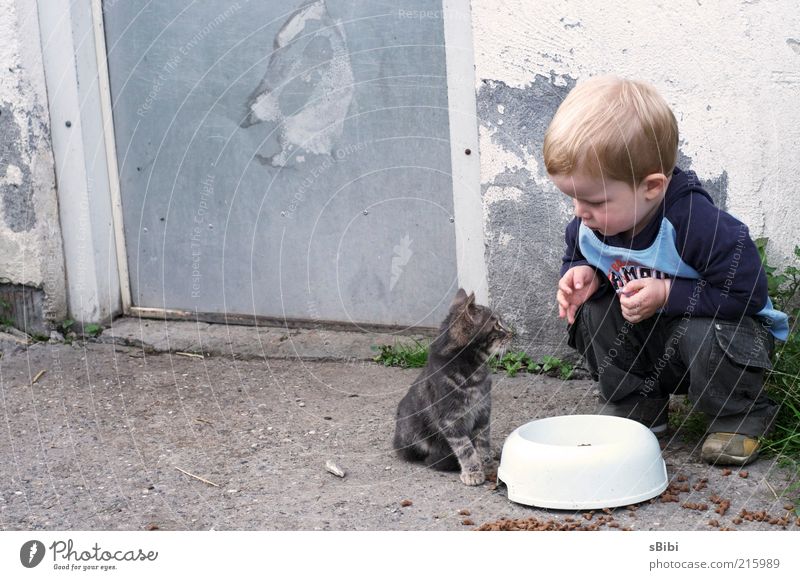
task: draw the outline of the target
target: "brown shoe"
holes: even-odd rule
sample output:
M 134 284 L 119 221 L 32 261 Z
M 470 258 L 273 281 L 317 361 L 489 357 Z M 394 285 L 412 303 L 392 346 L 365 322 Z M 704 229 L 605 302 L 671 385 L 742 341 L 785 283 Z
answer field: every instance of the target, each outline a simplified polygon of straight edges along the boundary
M 755 460 L 759 453 L 759 441 L 755 438 L 735 433 L 720 433 L 709 433 L 703 444 L 701 454 L 702 459 L 707 463 L 721 465 L 745 465 Z

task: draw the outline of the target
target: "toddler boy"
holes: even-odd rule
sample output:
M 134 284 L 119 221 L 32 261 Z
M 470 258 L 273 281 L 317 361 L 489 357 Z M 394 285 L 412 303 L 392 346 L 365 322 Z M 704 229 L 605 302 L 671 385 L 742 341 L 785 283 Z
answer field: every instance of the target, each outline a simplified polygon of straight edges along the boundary
M 709 426 L 701 457 L 709 463 L 746 465 L 758 456 L 758 437 L 769 432 L 778 407 L 763 393 L 764 371 L 771 368 L 770 357 L 774 337 L 785 340 L 788 332 L 787 315 L 772 308 L 759 255 L 745 225 L 715 205 L 693 172 L 676 168 L 678 131 L 676 119 L 664 99 L 649 84 L 607 76 L 593 78 L 577 85 L 560 105 L 544 138 L 544 163 L 554 185 L 573 200 L 575 217 L 566 227 L 566 252 L 557 291 L 559 316 L 569 321 L 569 344 L 583 355 L 600 391 L 599 412 L 639 420 L 658 434 L 666 431 L 669 394 L 685 393 L 694 407 L 709 416 Z

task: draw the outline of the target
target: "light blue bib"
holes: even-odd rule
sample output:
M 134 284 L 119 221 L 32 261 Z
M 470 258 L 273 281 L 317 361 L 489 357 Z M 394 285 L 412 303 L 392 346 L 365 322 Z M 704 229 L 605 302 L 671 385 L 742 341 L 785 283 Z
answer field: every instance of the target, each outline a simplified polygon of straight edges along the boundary
M 629 280 L 651 277 L 660 279 L 671 278 L 702 279 L 701 274 L 683 261 L 678 253 L 676 246 L 677 234 L 671 222 L 663 217 L 658 234 L 650 247 L 640 250 L 604 244 L 591 229 L 580 223 L 578 239 L 580 251 L 588 262 L 603 272 L 609 279 L 615 291 L 619 292 Z M 775 309 L 768 297 L 765 307 L 755 315 L 769 321 L 770 330 L 775 337 L 781 340 L 786 340 L 788 336 L 788 315 Z

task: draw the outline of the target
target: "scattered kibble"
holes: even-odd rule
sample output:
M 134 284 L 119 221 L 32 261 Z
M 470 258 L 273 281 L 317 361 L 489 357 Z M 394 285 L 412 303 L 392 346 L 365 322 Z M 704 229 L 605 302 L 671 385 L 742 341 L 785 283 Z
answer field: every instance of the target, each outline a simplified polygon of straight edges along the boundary
M 473 520 L 465 518 L 465 519 L 462 520 L 462 525 L 469 526 L 471 526 L 475 525 L 473 521 Z
M 713 493 L 710 498 L 711 502 L 717 505 L 717 508 L 715 508 L 715 512 L 722 516 L 726 513 L 730 506 L 730 500 L 721 498 L 721 497 Z
M 748 477 L 749 473 L 748 471 L 742 470 L 743 471 L 739 471 L 739 477 L 745 479 Z
M 471 514 L 470 510 L 466 509 L 463 509 L 459 511 L 459 515 L 467 516 L 471 515 Z
M 788 513 L 781 517 L 777 517 L 767 513 L 765 510 L 751 512 L 743 508 L 737 517 L 743 519 L 741 520 L 750 521 L 765 522 L 771 525 L 781 526 L 784 528 L 789 525 L 790 525 L 792 516 Z M 798 522 L 800 522 L 800 518 L 798 518 Z
M 685 509 L 700 511 L 708 511 L 708 505 L 704 503 L 686 502 L 681 505 Z
M 724 468 L 722 471 L 722 476 L 727 476 L 731 475 L 732 471 L 732 470 L 728 468 Z
M 408 499 L 405 499 L 400 502 L 401 507 L 408 507 L 414 504 L 413 503 L 412 501 Z
M 614 521 L 613 515 L 600 515 L 591 522 L 580 520 L 569 522 L 556 519 L 541 520 L 535 517 L 514 520 L 502 518 L 494 522 L 486 523 L 475 529 L 478 531 L 596 531 L 604 526 L 619 529 L 620 524 Z M 588 514 L 583 514 L 584 518 L 592 512 Z

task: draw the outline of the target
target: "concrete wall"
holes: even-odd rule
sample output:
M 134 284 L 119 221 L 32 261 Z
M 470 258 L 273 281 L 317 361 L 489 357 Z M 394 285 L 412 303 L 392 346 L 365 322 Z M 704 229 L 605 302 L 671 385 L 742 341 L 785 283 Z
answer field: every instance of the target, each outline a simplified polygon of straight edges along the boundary
M 0 74 L 0 300 L 12 306 L 1 310 L 1 317 L 14 319 L 16 325 L 31 332 L 46 333 L 49 322 L 66 317 L 66 296 L 63 260 L 48 112 L 36 3 L 29 0 L 0 0 Z
M 784 262 L 800 239 L 800 202 L 794 179 L 800 169 L 800 108 L 800 13 L 794 0 L 710 2 L 679 0 L 671 2 L 594 2 L 590 0 L 561 0 L 485 2 L 473 0 L 472 7 L 476 68 L 476 85 L 480 133 L 481 175 L 491 302 L 520 330 L 522 346 L 537 354 L 564 350 L 564 324 L 557 317 L 555 290 L 563 247 L 563 228 L 571 216 L 571 204 L 550 183 L 543 168 L 541 151 L 544 132 L 559 103 L 578 80 L 607 73 L 650 81 L 661 91 L 680 122 L 680 167 L 695 170 L 720 205 L 746 223 L 754 237 L 770 237 L 769 256 L 774 263 Z
M 800 198 L 793 190 L 800 163 L 800 113 L 796 106 L 800 91 L 800 18 L 794 0 L 710 2 L 679 0 L 668 3 L 597 3 L 586 0 L 472 1 L 472 11 L 484 224 L 491 301 L 521 333 L 521 345 L 536 355 L 563 349 L 563 323 L 557 319 L 554 292 L 563 245 L 563 229 L 571 214 L 570 204 L 547 179 L 540 160 L 543 133 L 559 103 L 579 79 L 608 72 L 647 80 L 659 87 L 679 118 L 681 167 L 695 169 L 720 204 L 748 224 L 754 236 L 770 236 L 771 261 L 779 263 L 791 254 L 800 226 Z M 55 179 L 37 3 L 29 0 L 0 0 L 0 143 L 0 297 L 5 302 L 21 297 L 17 317 L 39 332 L 46 324 L 31 325 L 32 319 L 57 320 L 67 315 L 64 260 Z M 86 318 L 102 318 L 120 309 L 112 240 L 106 235 L 86 238 L 83 262 L 95 264 L 93 280 L 110 279 L 114 284 L 89 288 L 109 307 L 95 307 L 75 293 L 88 286 L 77 271 L 72 299 L 93 306 Z M 79 230 L 72 237 L 81 239 L 80 219 L 65 219 L 65 227 Z M 96 139 L 91 138 L 89 159 L 100 164 Z M 68 205 L 95 207 L 93 203 L 65 204 L 62 190 L 62 220 L 71 210 Z M 66 155 L 61 163 L 64 172 L 76 165 Z M 105 232 L 110 227 L 104 217 L 94 229 Z M 100 185 L 109 180 L 100 175 L 88 180 Z M 100 118 L 84 105 L 80 114 Z M 62 67 L 51 67 L 55 82 Z M 104 252 L 99 259 L 90 259 L 99 249 Z M 108 198 L 98 185 L 95 195 Z M 71 52 L 55 48 L 71 60 Z M 61 120 L 56 130 L 66 131 Z

